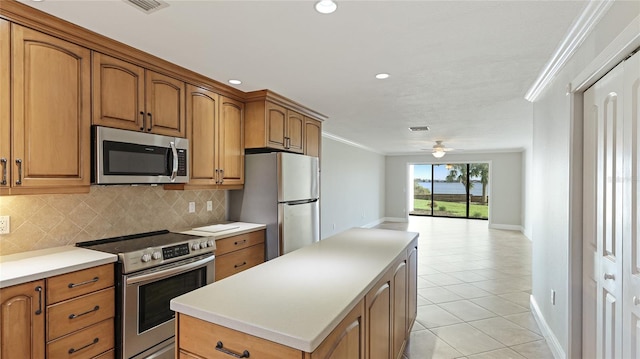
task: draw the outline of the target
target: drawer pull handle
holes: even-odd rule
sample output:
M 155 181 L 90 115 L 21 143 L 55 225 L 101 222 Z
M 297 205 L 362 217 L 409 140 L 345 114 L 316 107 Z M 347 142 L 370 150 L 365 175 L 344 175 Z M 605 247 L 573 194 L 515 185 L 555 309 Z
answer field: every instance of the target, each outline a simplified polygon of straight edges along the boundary
M 76 283 L 70 283 L 68 284 L 68 288 L 73 288 L 97 282 L 99 279 L 99 277 L 95 277 L 91 280 L 85 281 L 86 282 Z
M 99 342 L 99 338 L 95 337 L 92 342 L 77 349 L 73 348 L 70 348 L 68 351 L 69 354 L 72 354 L 87 348 L 98 343 Z
M 236 353 L 224 348 L 222 342 L 218 341 L 215 348 L 216 350 L 234 357 L 237 358 L 249 358 L 250 354 L 248 350 L 244 350 L 241 354 Z
M 604 275 L 604 280 L 615 280 L 615 276 L 614 274 L 606 273 Z
M 39 300 L 39 305 L 38 310 L 36 310 L 35 314 L 38 315 L 42 314 L 42 294 L 43 290 L 41 286 L 37 286 L 34 290 L 38 292 L 38 298 L 39 296 L 38 302 Z
M 240 264 L 238 264 L 234 265 L 234 268 L 238 268 L 243 266 L 247 264 L 247 262 L 245 261 Z
M 101 308 L 97 305 L 92 309 L 83 313 L 77 314 L 71 314 L 69 315 L 69 319 L 74 319 L 85 315 L 90 313 L 98 311 Z
M 239 245 L 244 244 L 248 241 L 245 239 L 243 240 L 234 242 L 234 245 Z
M 0 158 L 0 163 L 1 163 L 3 168 L 2 171 L 2 179 L 0 183 L 0 185 L 6 185 L 7 183 L 7 159 L 5 158 Z
M 18 170 L 18 178 L 15 183 L 17 185 L 21 185 L 22 183 L 22 165 L 23 161 L 20 159 L 16 159 L 15 162 L 17 166 Z

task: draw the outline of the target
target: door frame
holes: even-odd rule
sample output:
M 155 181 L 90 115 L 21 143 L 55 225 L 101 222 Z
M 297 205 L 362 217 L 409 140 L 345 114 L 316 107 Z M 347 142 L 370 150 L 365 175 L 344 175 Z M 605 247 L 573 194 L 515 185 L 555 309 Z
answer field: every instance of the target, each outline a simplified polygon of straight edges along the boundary
M 583 94 L 593 84 L 640 47 L 640 34 L 637 30 L 640 26 L 640 16 L 638 16 L 599 54 L 567 85 L 567 94 L 570 98 L 570 148 L 569 179 L 570 187 L 569 210 L 570 215 L 569 222 L 568 263 L 569 315 L 567 324 L 569 341 L 567 358 L 582 357 L 582 333 L 583 265 L 583 213 L 582 209 L 583 199 L 583 155 L 584 133 Z

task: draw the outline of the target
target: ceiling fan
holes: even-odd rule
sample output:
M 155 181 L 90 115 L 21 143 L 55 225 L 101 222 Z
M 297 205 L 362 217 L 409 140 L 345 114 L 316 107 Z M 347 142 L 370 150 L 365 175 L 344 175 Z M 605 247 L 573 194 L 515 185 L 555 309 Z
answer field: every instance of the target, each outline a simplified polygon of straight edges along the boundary
M 437 140 L 439 141 L 434 141 L 437 143 L 433 146 L 432 155 L 436 158 L 441 158 L 444 156 L 447 151 L 451 151 L 454 149 L 450 148 L 446 148 L 443 144 L 441 140 Z

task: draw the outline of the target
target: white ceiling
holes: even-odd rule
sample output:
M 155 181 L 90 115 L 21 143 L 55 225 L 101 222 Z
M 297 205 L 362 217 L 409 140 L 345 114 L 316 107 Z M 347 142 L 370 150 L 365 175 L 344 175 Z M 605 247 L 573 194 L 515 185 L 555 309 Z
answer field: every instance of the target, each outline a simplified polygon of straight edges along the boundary
M 524 96 L 587 1 L 478 1 L 338 1 L 338 11 L 326 16 L 315 12 L 312 1 L 211 1 L 168 1 L 170 6 L 148 15 L 119 0 L 46 0 L 41 2 L 19 1 L 222 82 L 238 78 L 244 82 L 236 87 L 244 91 L 270 89 L 328 116 L 322 128 L 326 132 L 386 154 L 419 152 L 442 139 L 447 147 L 469 152 L 519 150 L 531 144 L 532 104 L 524 100 Z M 407 127 L 429 124 L 430 132 L 410 133 Z M 384 71 L 392 75 L 386 80 L 376 80 L 373 75 Z

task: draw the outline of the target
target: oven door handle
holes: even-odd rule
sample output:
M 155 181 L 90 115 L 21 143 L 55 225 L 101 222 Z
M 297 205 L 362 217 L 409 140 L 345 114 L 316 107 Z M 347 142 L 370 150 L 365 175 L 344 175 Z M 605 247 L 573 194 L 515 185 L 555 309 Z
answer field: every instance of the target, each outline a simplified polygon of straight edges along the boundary
M 137 275 L 131 276 L 126 276 L 126 285 L 135 284 L 146 281 L 160 279 L 165 278 L 169 276 L 183 273 L 204 265 L 211 262 L 215 259 L 215 255 L 212 255 L 205 258 L 186 264 L 177 266 L 163 270 L 146 274 Z

